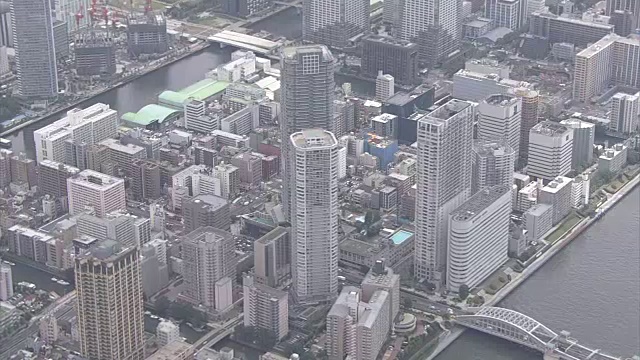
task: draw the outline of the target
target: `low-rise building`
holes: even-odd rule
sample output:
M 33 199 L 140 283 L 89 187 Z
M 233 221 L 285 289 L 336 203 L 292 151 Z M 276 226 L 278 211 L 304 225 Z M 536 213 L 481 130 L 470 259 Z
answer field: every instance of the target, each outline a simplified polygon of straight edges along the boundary
M 572 208 L 571 199 L 571 192 L 572 188 L 571 185 L 573 179 L 561 176 L 556 178 L 548 184 L 539 190 L 538 202 L 541 204 L 550 204 L 553 208 L 553 217 L 552 221 L 553 225 L 557 224 L 569 214 Z
M 621 144 L 617 144 L 612 147 L 603 151 L 598 160 L 598 171 L 608 171 L 615 174 L 621 170 L 626 165 L 627 161 L 627 146 Z
M 551 229 L 553 225 L 553 207 L 548 204 L 537 204 L 528 209 L 524 214 L 524 221 L 527 232 L 527 241 L 536 241 L 543 237 L 543 235 Z

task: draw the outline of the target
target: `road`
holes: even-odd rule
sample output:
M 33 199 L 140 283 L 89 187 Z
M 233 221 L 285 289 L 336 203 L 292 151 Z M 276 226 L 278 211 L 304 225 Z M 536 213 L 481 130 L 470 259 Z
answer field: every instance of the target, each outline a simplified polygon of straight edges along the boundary
M 75 291 L 73 291 L 58 299 L 43 310 L 42 315 L 35 316 L 27 327 L 19 331 L 9 338 L 4 340 L 0 347 L 0 359 L 7 359 L 14 354 L 28 346 L 31 341 L 39 334 L 39 319 L 54 312 L 57 319 L 69 319 L 69 313 L 73 311 L 76 297 L 75 296 Z

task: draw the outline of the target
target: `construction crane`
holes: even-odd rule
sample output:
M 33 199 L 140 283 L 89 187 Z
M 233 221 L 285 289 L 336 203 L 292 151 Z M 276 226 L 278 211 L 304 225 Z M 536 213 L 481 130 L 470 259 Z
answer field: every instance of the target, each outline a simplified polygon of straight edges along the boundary
M 76 23 L 76 30 L 79 30 L 80 28 L 80 23 L 81 21 L 84 17 L 84 7 L 81 3 L 79 11 L 74 15 Z
M 144 13 L 147 14 L 151 12 L 152 10 L 152 0 L 146 0 L 145 2 Z

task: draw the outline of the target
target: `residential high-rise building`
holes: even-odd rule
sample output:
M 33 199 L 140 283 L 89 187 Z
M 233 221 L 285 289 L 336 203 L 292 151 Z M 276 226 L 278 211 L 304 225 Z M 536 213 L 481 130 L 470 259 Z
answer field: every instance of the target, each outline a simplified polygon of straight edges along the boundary
M 514 95 L 500 94 L 491 95 L 478 104 L 478 138 L 487 140 L 494 139 L 505 139 L 516 155 L 519 154 L 519 147 L 521 123 L 521 118 L 522 102 L 520 98 Z
M 611 99 L 611 108 L 609 130 L 616 132 L 627 134 L 635 132 L 638 128 L 640 112 L 640 92 L 633 95 L 622 93 L 616 93 Z
M 575 58 L 573 99 L 582 102 L 590 101 L 593 97 L 601 94 L 611 86 L 615 85 L 636 88 L 640 88 L 640 36 L 630 36 L 625 38 L 615 34 L 609 34 L 578 53 Z
M 515 152 L 509 145 L 505 139 L 499 140 L 474 140 L 473 144 L 472 153 L 473 158 L 472 163 L 472 182 L 471 193 L 474 194 L 484 188 L 499 185 L 511 185 L 513 181 L 514 166 L 515 158 Z
M 377 75 L 379 71 L 392 75 L 397 82 L 401 84 L 414 84 L 418 77 L 418 49 L 415 43 L 399 40 L 388 36 L 369 34 L 362 39 L 362 71 L 365 75 L 373 77 Z
M 132 178 L 132 183 L 131 190 L 133 197 L 140 200 L 143 199 L 156 199 L 162 196 L 161 190 L 162 192 L 160 169 L 160 165 L 156 160 L 142 159 L 133 159 L 132 166 L 134 168 L 137 175 Z
M 595 138 L 595 124 L 591 123 L 575 118 L 565 119 L 559 123 L 573 130 L 572 162 L 572 169 L 580 171 L 589 167 L 593 161 L 593 150 Z
M 446 268 L 448 223 L 449 213 L 466 201 L 471 194 L 472 162 L 471 154 L 473 135 L 474 106 L 468 102 L 454 99 L 418 119 L 417 166 L 416 228 L 415 251 L 415 269 L 416 277 L 438 283 L 443 282 Z
M 346 357 L 359 360 L 373 359 L 377 358 L 388 336 L 390 327 L 389 320 L 389 309 L 390 295 L 387 291 L 379 290 L 372 294 L 368 302 L 361 301 L 361 290 L 351 286 L 346 286 L 343 290 L 327 315 L 327 352 L 329 360 L 340 360 Z
M 10 1 L 0 1 L 0 47 L 13 47 L 13 33 L 12 18 L 10 8 Z
M 329 130 L 311 129 L 295 133 L 290 136 L 292 174 L 291 178 L 293 187 L 292 198 L 291 220 L 292 252 L 295 256 L 292 266 L 294 289 L 299 300 L 311 300 L 315 299 L 326 300 L 334 298 L 337 294 L 338 286 L 338 143 L 334 135 Z
M 284 284 L 286 280 L 290 278 L 292 260 L 291 249 L 290 228 L 279 226 L 254 242 L 254 277 L 256 283 L 275 288 L 277 288 Z
M 290 146 L 289 135 L 304 129 L 318 128 L 333 131 L 335 86 L 334 74 L 335 60 L 332 54 L 326 46 L 318 45 L 308 45 L 296 47 L 286 47 L 281 54 L 281 78 L 282 110 L 280 118 L 280 135 L 282 140 L 281 151 L 283 182 L 282 196 L 284 213 L 287 220 L 291 219 L 291 187 L 293 174 L 289 152 Z
M 169 266 L 167 262 L 167 252 L 166 241 L 161 239 L 155 239 L 141 246 L 141 250 L 142 260 L 141 264 L 142 270 L 142 281 L 144 294 L 149 298 L 167 286 L 169 282 Z
M 182 208 L 185 232 L 188 233 L 204 226 L 209 226 L 223 230 L 230 231 L 231 217 L 229 209 L 229 204 L 226 199 L 212 195 L 199 195 L 182 202 Z
M 35 161 L 27 157 L 25 153 L 20 153 L 12 156 L 10 160 L 10 164 L 11 182 L 18 184 L 28 184 L 29 188 L 33 188 L 33 187 L 38 185 L 38 179 Z
M 6 188 L 11 182 L 11 159 L 14 153 L 10 150 L 4 149 L 0 149 L 0 189 Z
M 527 174 L 538 179 L 551 180 L 558 176 L 563 176 L 570 172 L 572 163 L 573 133 L 573 129 L 557 123 L 549 121 L 543 121 L 532 128 L 530 132 L 529 143 L 529 156 L 528 161 Z
M 378 290 L 386 291 L 389 295 L 389 321 L 390 331 L 400 310 L 400 275 L 394 273 L 392 269 L 385 266 L 384 260 L 377 260 L 365 277 L 362 282 L 362 297 L 363 301 L 368 302 Z
M 568 215 L 572 209 L 571 196 L 573 179 L 561 176 L 558 176 L 545 186 L 539 190 L 538 197 L 538 204 L 547 204 L 552 206 L 552 224 L 554 225 L 558 223 Z
M 233 237 L 229 232 L 211 227 L 202 227 L 189 233 L 184 239 L 182 246 L 184 269 L 185 288 L 183 295 L 190 301 L 218 311 L 223 311 L 229 308 L 233 302 L 232 293 L 236 275 L 236 267 L 235 242 Z
M 538 123 L 539 105 L 540 97 L 537 91 L 524 87 L 518 87 L 510 90 L 509 93 L 520 97 L 522 103 L 521 112 L 520 138 L 519 143 L 519 154 L 516 154 L 521 161 L 526 161 L 528 155 L 529 133 L 532 127 Z
M 82 214 L 76 218 L 78 235 L 88 235 L 99 240 L 104 240 L 108 239 L 115 240 L 127 247 L 141 246 L 146 242 L 150 240 L 150 236 L 145 236 L 145 225 L 140 220 L 149 220 L 146 218 L 141 218 L 130 214 L 125 211 L 119 210 L 108 213 L 101 217 L 88 213 Z M 150 223 L 146 227 L 150 229 Z M 135 234 L 137 231 L 142 233 Z
M 96 216 L 102 217 L 113 211 L 120 210 L 126 210 L 125 187 L 124 180 L 98 172 L 91 170 L 85 170 L 80 172 L 75 176 L 67 179 L 67 192 L 69 199 L 69 213 L 73 215 L 84 211 L 85 207 L 89 206 L 93 208 Z
M 527 1 L 523 0 L 485 0 L 485 17 L 494 21 L 494 27 L 504 27 L 514 31 L 520 29 L 525 23 L 527 19 L 525 14 Z
M 254 327 L 266 330 L 273 334 L 279 340 L 283 339 L 289 333 L 288 320 L 288 293 L 271 287 L 256 283 L 251 275 L 248 275 L 243 277 L 243 293 L 244 299 L 243 303 L 244 309 L 244 325 L 247 327 Z
M 56 98 L 58 93 L 58 85 L 57 66 L 55 52 L 52 3 L 50 0 L 24 0 L 20 1 L 11 1 L 12 27 L 13 43 L 15 50 L 15 58 L 17 74 L 17 95 L 30 100 L 48 100 Z
M 590 21 L 564 16 L 559 16 L 548 11 L 532 13 L 529 17 L 529 34 L 546 38 L 551 44 L 560 43 L 571 43 L 578 47 L 585 47 L 600 40 L 603 37 L 613 32 L 615 26 L 599 22 Z
M 65 141 L 70 140 L 77 144 L 85 142 L 88 145 L 96 144 L 101 141 L 116 136 L 119 122 L 117 111 L 110 109 L 109 105 L 99 103 L 84 109 L 74 109 L 67 112 L 67 116 L 51 124 L 34 131 L 33 135 L 35 144 L 36 156 L 38 163 L 46 159 L 59 162 L 66 162 L 66 148 Z M 75 164 L 68 164 L 73 166 L 82 167 Z
M 13 296 L 13 287 L 12 270 L 10 265 L 4 263 L 0 263 L 0 301 L 6 301 Z
M 59 198 L 67 196 L 67 179 L 76 175 L 81 171 L 77 168 L 61 163 L 49 160 L 42 160 L 39 165 L 39 189 L 40 193 L 50 195 Z
M 461 17 L 463 1 L 459 0 L 450 1 L 440 0 L 406 0 L 400 1 L 398 10 L 399 14 L 394 25 L 399 39 L 413 42 L 418 44 L 418 53 L 421 61 L 432 66 L 445 60 L 459 48 L 462 31 Z
M 494 94 L 507 94 L 513 91 L 517 88 L 531 89 L 532 85 L 526 82 L 502 78 L 494 74 L 487 74 L 479 73 L 467 70 L 460 70 L 453 75 L 453 97 L 457 99 L 479 102 Z
M 120 359 L 135 360 L 144 360 L 145 341 L 144 324 L 144 307 L 139 250 L 135 247 L 122 249 L 117 242 L 106 240 L 99 243 L 75 258 L 75 279 L 77 298 L 77 325 L 80 341 L 80 352 L 86 358 L 102 360 Z
M 380 70 L 376 79 L 376 100 L 381 101 L 385 101 L 394 95 L 395 91 L 395 82 L 394 77 L 388 74 L 384 74 L 382 70 Z
M 498 185 L 482 189 L 453 211 L 450 215 L 448 237 L 447 289 L 456 293 L 462 285 L 467 285 L 469 289 L 474 288 L 502 266 L 508 259 L 508 252 L 510 235 L 509 231 L 511 208 L 511 187 L 507 185 Z
M 220 193 L 222 197 L 227 199 L 232 198 L 237 194 L 238 194 L 240 181 L 239 176 L 239 169 L 231 164 L 222 164 L 214 166 L 213 171 L 213 177 L 220 180 Z
M 370 2 L 367 0 L 331 0 L 327 1 L 315 0 L 307 0 L 303 2 L 303 39 L 307 41 L 332 47 L 339 48 L 343 48 L 349 45 L 350 39 L 364 32 L 369 31 L 370 15 Z
M 616 11 L 628 11 L 631 15 L 632 20 L 631 27 L 632 30 L 640 28 L 640 0 L 606 0 L 605 15 L 609 16 L 613 16 Z

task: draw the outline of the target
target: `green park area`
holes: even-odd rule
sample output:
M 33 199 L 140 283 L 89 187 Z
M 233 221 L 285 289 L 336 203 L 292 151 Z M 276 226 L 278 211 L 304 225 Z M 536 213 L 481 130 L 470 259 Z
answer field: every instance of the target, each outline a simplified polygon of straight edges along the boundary
M 578 223 L 583 219 L 580 216 L 574 212 L 572 212 L 565 218 L 559 227 L 548 236 L 545 240 L 550 243 L 553 244 L 574 227 Z

